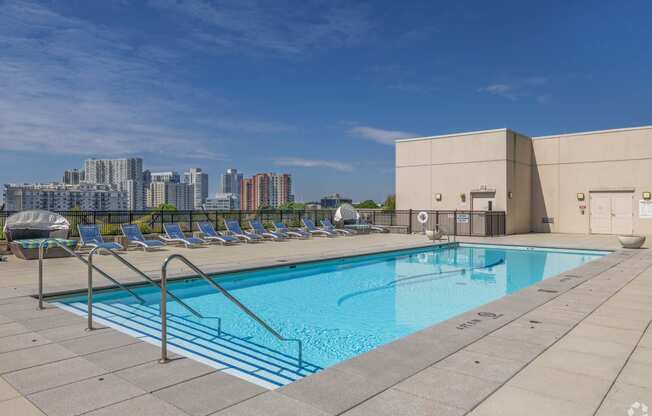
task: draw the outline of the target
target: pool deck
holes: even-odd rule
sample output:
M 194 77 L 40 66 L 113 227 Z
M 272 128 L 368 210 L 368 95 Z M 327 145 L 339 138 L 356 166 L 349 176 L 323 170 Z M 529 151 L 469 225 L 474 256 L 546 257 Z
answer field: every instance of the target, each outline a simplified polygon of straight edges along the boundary
M 37 262 L 11 258 L 0 266 L 0 415 L 342 415 L 617 415 L 624 414 L 636 402 L 652 406 L 652 301 L 652 250 L 618 250 L 616 237 L 548 234 L 531 234 L 492 238 L 457 238 L 466 242 L 616 250 L 612 254 L 342 363 L 273 392 L 178 355 L 168 364 L 158 364 L 159 348 L 107 327 L 85 332 L 85 319 L 50 305 L 40 312 L 35 302 Z M 177 248 L 151 253 L 128 251 L 126 257 L 155 277 L 163 259 L 174 252 L 183 254 L 211 273 L 412 247 L 426 244 L 420 235 L 366 235 L 357 237 L 193 249 Z M 77 259 L 48 259 L 45 264 L 45 293 L 85 289 L 86 269 Z M 96 256 L 96 264 L 123 281 L 139 280 L 108 256 Z M 176 276 L 191 274 L 176 262 L 171 275 Z

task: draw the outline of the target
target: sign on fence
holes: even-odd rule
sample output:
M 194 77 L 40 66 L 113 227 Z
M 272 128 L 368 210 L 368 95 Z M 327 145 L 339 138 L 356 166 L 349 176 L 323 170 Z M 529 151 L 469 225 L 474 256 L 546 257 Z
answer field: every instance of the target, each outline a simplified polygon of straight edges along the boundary
M 456 220 L 458 224 L 466 224 L 470 222 L 470 214 L 458 213 L 457 216 Z

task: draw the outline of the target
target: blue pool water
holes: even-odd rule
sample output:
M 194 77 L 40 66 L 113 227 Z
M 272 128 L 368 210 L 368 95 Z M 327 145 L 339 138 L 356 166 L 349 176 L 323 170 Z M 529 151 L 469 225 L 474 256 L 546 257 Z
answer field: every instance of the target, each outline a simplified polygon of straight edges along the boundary
M 362 353 L 524 288 L 604 255 L 600 252 L 515 248 L 500 246 L 461 245 L 453 248 L 428 248 L 273 268 L 218 276 L 218 281 L 236 297 L 265 320 L 283 336 L 302 340 L 304 359 L 308 364 L 302 369 L 296 369 L 297 345 L 278 341 L 201 279 L 170 282 L 168 289 L 202 314 L 206 319 L 198 319 L 171 300 L 167 309 L 173 316 L 170 320 L 170 343 L 179 352 L 187 351 L 197 357 L 262 380 L 273 388 Z M 96 316 L 105 323 L 125 329 L 137 336 L 157 340 L 158 326 L 159 291 L 149 285 L 136 289 L 148 301 L 143 305 L 123 291 L 96 293 L 94 300 Z M 85 296 L 60 299 L 61 305 L 85 313 Z M 266 366 L 278 366 L 288 377 L 279 381 Z

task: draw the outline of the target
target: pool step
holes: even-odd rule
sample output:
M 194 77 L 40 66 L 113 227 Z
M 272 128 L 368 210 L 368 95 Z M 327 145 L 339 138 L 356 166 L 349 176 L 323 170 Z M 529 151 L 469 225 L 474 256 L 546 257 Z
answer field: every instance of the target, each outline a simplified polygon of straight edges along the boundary
M 305 363 L 299 368 L 296 356 L 288 355 L 234 336 L 224 332 L 220 333 L 210 326 L 178 316 L 168 314 L 168 344 L 171 351 L 199 360 L 220 370 L 247 380 L 270 389 L 281 387 L 320 370 L 317 366 Z M 97 302 L 94 305 L 94 317 L 103 323 L 160 346 L 160 327 L 161 323 L 157 308 L 138 304 L 107 303 Z M 87 304 L 76 302 L 61 306 L 85 316 Z

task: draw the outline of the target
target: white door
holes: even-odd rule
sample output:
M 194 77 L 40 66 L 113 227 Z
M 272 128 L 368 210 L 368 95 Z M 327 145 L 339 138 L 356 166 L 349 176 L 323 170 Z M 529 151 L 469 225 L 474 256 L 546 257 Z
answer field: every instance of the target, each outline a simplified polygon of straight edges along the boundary
M 633 196 L 630 194 L 625 193 L 614 195 L 611 200 L 612 204 L 612 234 L 618 234 L 623 235 L 632 234 L 633 230 Z
M 598 192 L 590 194 L 590 225 L 591 233 L 596 234 L 631 234 L 633 227 L 633 194 L 625 192 L 619 193 L 609 193 Z

